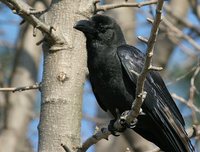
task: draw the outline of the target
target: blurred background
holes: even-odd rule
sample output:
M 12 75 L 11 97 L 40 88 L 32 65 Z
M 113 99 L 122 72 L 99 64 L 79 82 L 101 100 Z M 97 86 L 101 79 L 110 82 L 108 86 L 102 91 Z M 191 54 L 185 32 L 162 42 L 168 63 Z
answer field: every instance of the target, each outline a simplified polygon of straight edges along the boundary
M 153 61 L 154 65 L 161 65 L 164 69 L 161 74 L 168 88 L 186 121 L 186 128 L 194 146 L 196 147 L 196 152 L 200 151 L 200 131 L 199 127 L 200 117 L 200 29 L 200 0 L 168 0 L 165 4 L 163 21 L 161 25 L 155 49 L 155 53 Z M 0 87 L 17 87 L 33 85 L 36 82 L 41 82 L 42 78 L 42 65 L 43 61 L 41 45 L 37 46 L 36 43 L 42 38 L 39 32 L 35 38 L 33 35 L 33 27 L 25 23 L 20 25 L 22 19 L 0 2 Z M 40 102 L 40 92 L 33 90 L 14 93 L 0 92 L 0 146 L 8 143 L 14 152 L 36 152 L 38 143 L 38 132 L 37 127 L 39 122 Z M 105 12 L 105 14 L 114 17 L 121 26 L 125 35 L 128 44 L 136 46 L 142 51 L 146 52 L 146 45 L 137 39 L 138 35 L 148 38 L 151 30 L 151 24 L 147 22 L 146 18 L 153 18 L 155 14 L 155 5 L 139 8 L 119 8 Z M 90 152 L 149 152 L 157 152 L 159 149 L 132 131 L 127 131 L 119 137 L 110 136 L 108 141 L 103 140 L 88 150 Z M 100 109 L 92 92 L 90 82 L 86 80 L 84 88 L 83 100 L 82 137 L 83 142 L 94 133 L 96 127 L 106 127 L 111 118 L 111 116 Z M 27 0 L 27 3 L 38 9 L 43 10 L 49 6 L 51 0 Z M 99 3 L 102 5 L 125 2 L 122 0 L 103 0 Z M 138 0 L 130 0 L 127 2 L 142 2 Z M 17 149 L 13 150 L 12 147 L 17 147 Z

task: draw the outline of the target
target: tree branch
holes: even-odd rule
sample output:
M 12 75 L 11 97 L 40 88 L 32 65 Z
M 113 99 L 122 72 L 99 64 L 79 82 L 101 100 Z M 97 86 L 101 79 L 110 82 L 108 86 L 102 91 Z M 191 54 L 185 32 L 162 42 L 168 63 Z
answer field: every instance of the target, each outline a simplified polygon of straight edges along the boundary
M 192 112 L 192 116 L 193 124 L 197 124 L 198 122 L 196 114 L 196 112 L 200 113 L 200 112 L 199 108 L 196 107 L 194 103 L 194 99 L 195 93 L 196 88 L 194 82 L 197 75 L 198 75 L 200 71 L 200 67 L 199 64 L 196 68 L 196 70 L 195 70 L 193 75 L 190 81 L 189 99 L 187 100 L 175 94 L 172 94 L 172 97 L 178 100 L 182 103 L 189 107 L 190 108 Z
M 137 82 L 136 93 L 136 98 L 134 102 L 133 103 L 132 108 L 126 120 L 128 120 L 127 123 L 131 123 L 140 113 L 140 108 L 142 105 L 144 98 L 145 95 L 144 90 L 144 85 L 146 77 L 148 73 L 151 69 L 151 67 L 153 67 L 155 68 L 151 63 L 153 55 L 154 43 L 155 45 L 156 38 L 158 33 L 159 25 L 162 19 L 161 18 L 162 9 L 164 1 L 162 0 L 158 0 L 158 4 L 157 4 L 155 20 L 154 20 L 152 29 L 151 30 L 151 34 L 147 44 L 147 54 L 145 59 L 145 63 L 142 71 L 138 78 Z M 161 68 L 157 68 L 155 69 L 159 69 Z
M 111 132 L 107 129 L 109 128 L 102 128 L 100 131 L 98 128 L 98 131 L 84 142 L 80 148 L 78 148 L 77 152 L 83 152 L 87 151 L 87 149 L 91 146 L 95 144 L 102 139 L 104 139 L 108 140 L 109 135 L 111 135 Z
M 200 34 L 200 29 L 196 26 L 192 24 L 192 23 L 187 20 L 186 20 L 182 17 L 181 17 L 174 13 L 175 12 L 171 10 L 169 6 L 165 6 L 164 8 L 167 13 L 172 17 L 178 21 L 176 22 L 179 22 L 183 25 L 189 28 L 190 29 L 194 32 L 196 32 L 199 36 Z
M 96 6 L 96 12 L 101 11 L 105 11 L 117 8 L 124 7 L 136 7 L 140 8 L 140 7 L 149 5 L 154 4 L 155 4 L 159 1 L 157 0 L 150 0 L 148 1 L 136 3 L 130 3 L 126 2 L 117 4 L 113 4 L 101 5 Z
M 200 66 L 198 66 L 195 71 L 191 79 L 190 84 L 189 98 L 188 101 L 189 104 L 194 105 L 194 100 L 195 92 L 196 88 L 194 82 L 196 77 L 200 71 Z M 194 124 L 197 124 L 198 122 L 198 121 L 195 110 L 192 106 L 191 111 L 192 109 L 192 119 Z
M 191 127 L 192 128 L 187 129 L 187 131 L 189 138 L 193 138 L 194 137 L 198 139 L 199 137 L 200 139 L 200 125 L 198 124 L 196 124 Z
M 175 32 L 175 35 L 186 40 L 195 48 L 199 51 L 200 51 L 200 45 L 196 42 L 189 36 L 185 34 L 179 29 L 176 27 L 170 22 L 165 18 L 164 17 L 163 22 L 174 34 Z
M 42 32 L 43 32 L 49 36 L 53 42 L 59 42 L 61 43 L 62 41 L 56 33 L 54 28 L 53 27 L 48 25 L 43 22 L 37 17 L 34 15 L 36 14 L 40 12 L 42 12 L 36 10 L 30 6 L 22 0 L 0 0 L 2 2 L 8 6 L 13 12 L 13 13 L 17 14 L 34 26 L 34 27 L 38 29 Z
M 178 94 L 172 93 L 171 96 L 175 99 L 186 105 L 188 108 L 193 109 L 194 109 L 194 111 L 199 113 L 200 115 L 200 111 L 199 108 L 195 106 L 195 105 L 190 103 L 182 97 L 177 95 Z
M 159 27 L 159 25 L 161 21 L 161 16 L 163 4 L 164 3 L 163 0 L 158 0 L 158 2 L 156 10 L 156 15 L 155 19 L 153 23 L 153 26 L 151 30 L 151 34 L 149 39 L 147 43 L 148 48 L 147 49 L 147 53 L 144 66 L 141 73 L 138 78 L 137 82 L 136 93 L 136 98 L 132 105 L 132 107 L 128 114 L 125 118 L 125 120 L 129 125 L 133 120 L 137 119 L 136 118 L 140 113 L 140 109 L 144 100 L 146 96 L 146 92 L 144 90 L 144 83 L 147 75 L 150 70 L 152 70 L 151 66 L 154 69 L 160 70 L 161 69 L 156 67 L 156 68 L 152 65 L 151 64 L 153 53 L 154 46 L 156 39 Z M 82 147 L 79 147 L 77 151 L 78 152 L 85 152 L 88 148 L 102 139 L 108 139 L 108 136 L 112 134 L 111 133 L 106 127 L 106 129 L 104 128 L 96 133 L 85 141 L 82 145 Z M 119 119 L 114 123 L 114 127 L 118 130 L 122 128 L 122 126 L 120 122 L 120 119 Z
M 19 91 L 19 92 L 23 91 L 36 89 L 40 89 L 41 85 L 41 83 L 36 83 L 36 84 L 29 86 L 20 87 L 6 88 L 0 88 L 0 92 L 9 92 L 10 91 L 15 92 Z

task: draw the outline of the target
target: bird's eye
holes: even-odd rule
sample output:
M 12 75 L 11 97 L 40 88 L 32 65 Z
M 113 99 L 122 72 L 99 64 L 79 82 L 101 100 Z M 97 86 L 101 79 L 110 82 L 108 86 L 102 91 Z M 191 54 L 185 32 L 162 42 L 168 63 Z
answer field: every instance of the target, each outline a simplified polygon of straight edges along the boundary
M 114 31 L 111 29 L 107 29 L 104 34 L 105 34 L 105 35 L 108 40 L 112 39 L 114 35 Z
M 102 39 L 106 41 L 113 39 L 114 33 L 115 32 L 111 29 L 106 28 L 108 29 L 103 28 L 105 29 L 102 28 L 99 32 L 100 32 L 99 35 L 101 38 Z
M 104 33 L 108 30 L 106 29 L 101 27 L 97 29 L 99 30 L 98 31 L 101 33 Z

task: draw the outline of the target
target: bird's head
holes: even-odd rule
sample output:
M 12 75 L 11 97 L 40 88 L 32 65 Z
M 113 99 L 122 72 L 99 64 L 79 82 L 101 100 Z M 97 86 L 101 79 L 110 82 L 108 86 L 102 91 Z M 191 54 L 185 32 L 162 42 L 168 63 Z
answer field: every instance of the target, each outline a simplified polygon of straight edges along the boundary
M 113 18 L 103 15 L 97 15 L 99 14 L 95 15 L 88 20 L 81 20 L 76 23 L 74 27 L 76 29 L 83 32 L 88 40 L 95 40 L 99 41 L 108 45 L 111 44 L 115 44 L 120 45 L 125 43 L 125 40 L 122 32 L 120 27 Z

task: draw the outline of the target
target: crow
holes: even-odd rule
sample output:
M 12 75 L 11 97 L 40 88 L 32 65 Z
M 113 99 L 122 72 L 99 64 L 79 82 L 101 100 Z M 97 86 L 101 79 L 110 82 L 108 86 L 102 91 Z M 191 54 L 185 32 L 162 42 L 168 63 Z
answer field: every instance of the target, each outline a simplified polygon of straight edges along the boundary
M 76 29 L 83 32 L 86 38 L 87 56 L 88 54 L 87 63 L 89 71 L 89 77 L 93 91 L 98 103 L 103 110 L 108 111 L 117 119 L 119 114 L 121 114 L 125 111 L 130 110 L 135 97 L 137 78 L 144 65 L 145 58 L 145 54 L 135 47 L 133 46 L 127 45 L 123 34 L 121 28 L 113 18 L 103 15 L 96 15 L 87 20 L 81 20 L 76 23 L 74 27 Z M 150 71 L 146 78 L 144 89 L 147 93 L 147 95 L 142 105 L 143 114 L 139 115 L 137 119 L 138 120 L 133 129 L 135 131 L 145 138 L 158 146 L 162 150 L 166 152 L 193 152 L 194 149 L 190 141 L 184 128 L 185 123 L 181 114 L 164 83 L 159 73 L 155 71 Z

